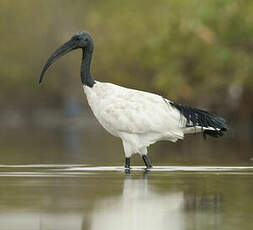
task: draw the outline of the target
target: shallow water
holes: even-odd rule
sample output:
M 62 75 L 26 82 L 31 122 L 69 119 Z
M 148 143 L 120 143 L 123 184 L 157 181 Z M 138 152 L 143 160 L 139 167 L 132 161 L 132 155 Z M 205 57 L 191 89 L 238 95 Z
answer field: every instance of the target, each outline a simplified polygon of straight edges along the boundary
M 153 229 L 193 230 L 224 229 L 232 230 L 243 229 L 252 229 L 253 198 L 253 164 L 252 145 L 251 141 L 241 141 L 226 137 L 220 140 L 210 139 L 205 141 L 198 136 L 187 137 L 183 142 L 174 143 L 164 142 L 155 144 L 149 150 L 149 156 L 155 168 L 145 171 L 141 157 L 134 155 L 131 161 L 132 168 L 130 173 L 126 173 L 122 166 L 124 162 L 123 150 L 120 140 L 110 136 L 96 123 L 91 123 L 89 128 L 70 125 L 59 128 L 14 128 L 0 131 L 0 229 L 9 230 L 39 230 L 114 229 L 148 230 Z
M 253 167 L 175 167 L 156 167 L 148 172 L 141 167 L 133 167 L 130 174 L 126 174 L 122 167 L 107 167 L 75 165 L 49 165 L 40 165 L 1 165 L 0 171 L 0 217 L 1 229 L 16 230 L 30 230 L 38 229 L 42 230 L 93 229 L 177 229 L 181 230 L 190 229 L 252 229 L 253 223 L 252 219 L 253 207 L 252 197 L 253 187 Z

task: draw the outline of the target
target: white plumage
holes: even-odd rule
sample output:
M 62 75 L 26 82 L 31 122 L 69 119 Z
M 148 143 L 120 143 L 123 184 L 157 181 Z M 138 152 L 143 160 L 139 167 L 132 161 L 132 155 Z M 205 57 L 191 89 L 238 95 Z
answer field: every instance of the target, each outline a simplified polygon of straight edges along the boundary
M 83 86 L 89 105 L 95 116 L 100 123 L 108 132 L 117 137 L 120 137 L 123 143 L 126 158 L 127 157 L 131 157 L 132 154 L 137 153 L 143 155 L 147 155 L 147 148 L 149 145 L 161 140 L 166 140 L 175 142 L 179 139 L 183 139 L 185 133 L 195 133 L 203 130 L 199 127 L 193 127 L 186 128 L 186 118 L 182 116 L 178 110 L 170 104 L 162 97 L 156 94 L 136 90 L 123 87 L 109 83 L 104 83 L 96 81 L 93 87 Z M 209 129 L 214 130 L 211 127 Z
M 93 40 L 90 34 L 86 31 L 81 31 L 73 36 L 71 39 L 61 46 L 53 53 L 44 66 L 40 78 L 40 84 L 48 67 L 58 58 L 75 49 L 82 48 L 83 54 L 81 68 L 81 79 L 88 102 L 96 118 L 108 132 L 117 137 L 121 138 L 123 144 L 126 160 L 125 168 L 130 168 L 130 158 L 132 154 L 137 153 L 141 154 L 145 163 L 148 168 L 152 167 L 147 157 L 147 146 L 161 140 L 166 140 L 174 142 L 184 138 L 184 134 L 202 132 L 204 137 L 210 135 L 215 137 L 222 136 L 227 127 L 224 120 L 216 116 L 205 111 L 172 102 L 158 95 L 146 92 L 126 88 L 109 83 L 105 83 L 93 80 L 90 72 L 90 68 L 94 46 Z

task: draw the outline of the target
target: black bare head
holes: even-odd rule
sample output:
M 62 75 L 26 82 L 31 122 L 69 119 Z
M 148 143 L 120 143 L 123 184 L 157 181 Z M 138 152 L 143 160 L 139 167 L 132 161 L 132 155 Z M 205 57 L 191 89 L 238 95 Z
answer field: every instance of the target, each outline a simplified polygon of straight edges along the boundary
M 42 83 L 43 77 L 48 68 L 59 58 L 63 56 L 73 50 L 80 48 L 83 50 L 83 59 L 81 69 L 81 79 L 82 83 L 91 87 L 94 85 L 94 81 L 91 77 L 90 72 L 90 67 L 94 44 L 93 40 L 90 34 L 86 31 L 82 31 L 73 35 L 70 40 L 65 43 L 56 50 L 50 57 L 47 61 L 42 70 L 40 77 L 39 83 Z
M 90 33 L 86 31 L 82 31 L 80 32 L 79 32 L 73 35 L 71 39 L 69 40 L 72 40 L 77 48 L 82 48 L 87 50 L 85 51 L 92 52 L 93 52 L 93 49 L 94 45 L 93 40 L 90 34 L 88 34 Z

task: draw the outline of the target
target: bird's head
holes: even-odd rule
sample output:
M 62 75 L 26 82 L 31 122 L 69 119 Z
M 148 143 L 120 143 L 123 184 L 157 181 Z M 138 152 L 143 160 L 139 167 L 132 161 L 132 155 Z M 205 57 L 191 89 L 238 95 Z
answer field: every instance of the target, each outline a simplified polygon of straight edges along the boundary
M 90 34 L 86 31 L 82 31 L 73 35 L 70 40 L 65 43 L 58 48 L 49 58 L 44 66 L 40 75 L 40 78 L 39 83 L 42 83 L 43 77 L 48 68 L 59 58 L 63 56 L 73 50 L 80 48 L 84 50 L 84 52 L 91 53 L 93 52 L 93 46 L 94 48 L 93 41 L 93 40 Z
M 72 41 L 75 47 L 74 49 L 76 48 L 80 48 L 87 49 L 87 51 L 93 51 L 93 40 L 90 34 L 86 31 L 83 31 L 79 32 L 73 35 L 71 39 L 69 40 Z

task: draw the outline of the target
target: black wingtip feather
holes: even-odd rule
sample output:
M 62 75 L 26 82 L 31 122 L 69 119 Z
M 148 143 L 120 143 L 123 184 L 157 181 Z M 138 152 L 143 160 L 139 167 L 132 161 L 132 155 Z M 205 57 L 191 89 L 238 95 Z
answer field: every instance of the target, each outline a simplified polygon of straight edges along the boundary
M 221 130 L 204 130 L 203 133 L 203 138 L 206 139 L 206 135 L 207 135 L 217 138 L 224 135 L 223 131 Z
M 202 110 L 188 106 L 179 104 L 169 101 L 170 104 L 180 111 L 181 114 L 186 118 L 187 122 L 186 126 L 197 126 L 206 127 L 211 127 L 215 129 L 216 130 L 203 130 L 203 135 L 204 139 L 206 139 L 206 135 L 208 135 L 216 138 L 223 135 L 223 132 L 227 130 L 228 128 L 224 119 L 220 117 L 218 117 L 204 110 Z

